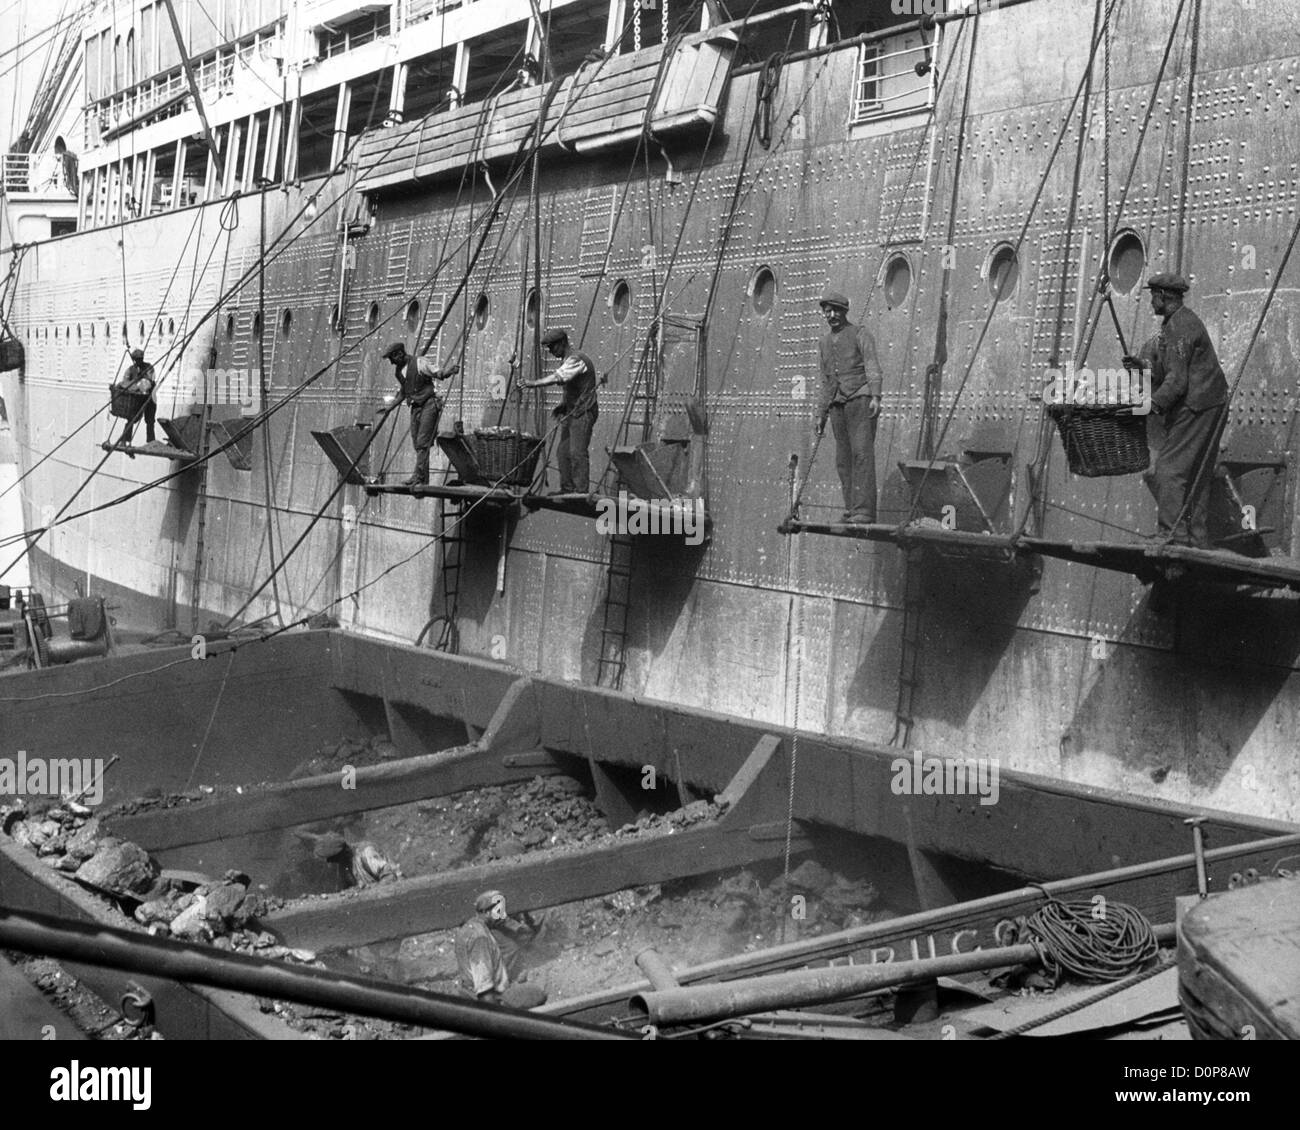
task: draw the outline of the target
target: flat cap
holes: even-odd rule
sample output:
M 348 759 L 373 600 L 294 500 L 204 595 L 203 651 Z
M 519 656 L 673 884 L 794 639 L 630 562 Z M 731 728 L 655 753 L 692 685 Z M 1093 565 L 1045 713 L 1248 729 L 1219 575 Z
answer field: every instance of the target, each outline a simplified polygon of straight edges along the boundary
M 406 353 L 405 342 L 398 341 L 391 344 L 387 347 L 382 355 L 386 359 L 390 359 L 399 352 Z
M 541 343 L 548 346 L 568 341 L 568 336 L 566 330 L 555 328 L 547 330 L 542 336 Z
M 827 290 L 822 296 L 819 301 L 819 306 L 827 306 L 838 307 L 848 311 L 850 305 L 848 298 L 839 292 Z
M 498 890 L 490 890 L 484 892 L 477 897 L 475 901 L 475 911 L 481 913 L 485 913 L 491 910 L 494 905 L 505 902 L 505 896 Z
M 1174 273 L 1168 272 L 1155 275 L 1150 278 L 1144 289 L 1158 289 L 1178 293 L 1184 293 L 1190 290 L 1190 285 L 1184 277 Z
M 143 361 L 145 354 L 141 348 L 131 350 L 130 355 L 134 361 Z

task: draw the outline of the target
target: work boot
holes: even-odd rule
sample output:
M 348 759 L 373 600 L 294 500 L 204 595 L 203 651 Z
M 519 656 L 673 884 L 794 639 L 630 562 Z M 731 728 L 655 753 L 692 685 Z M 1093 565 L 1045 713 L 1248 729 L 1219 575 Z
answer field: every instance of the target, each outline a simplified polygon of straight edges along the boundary
M 428 485 L 428 479 L 415 475 L 410 476 L 402 485 L 410 487 L 424 485 Z

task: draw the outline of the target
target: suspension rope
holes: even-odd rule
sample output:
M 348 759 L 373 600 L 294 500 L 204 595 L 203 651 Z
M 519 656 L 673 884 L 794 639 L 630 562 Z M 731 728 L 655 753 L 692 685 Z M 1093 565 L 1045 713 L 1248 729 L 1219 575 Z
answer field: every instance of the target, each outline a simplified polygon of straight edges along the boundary
M 936 449 L 933 435 L 934 419 L 942 389 L 943 368 L 947 361 L 948 315 L 952 269 L 945 266 L 942 273 L 932 361 L 926 369 L 921 417 L 916 453 L 917 457 L 934 458 Z M 965 85 L 960 116 L 957 125 L 957 140 L 953 167 L 951 196 L 944 254 L 954 247 L 961 174 L 979 32 L 982 21 L 977 18 L 973 26 L 970 46 L 966 61 Z
M 1177 273 L 1184 274 L 1186 220 L 1189 192 L 1191 147 L 1195 112 L 1196 86 L 1202 4 L 1202 0 L 1193 0 L 1190 53 L 1188 73 L 1187 96 L 1181 174 L 1181 183 L 1174 268 Z
M 1029 209 L 1013 247 L 1014 260 L 1018 262 L 1020 251 L 1045 190 L 1052 170 L 1092 69 L 1101 40 L 1097 36 L 1092 43 L 1085 71 L 1063 120 Z M 962 377 L 935 446 L 935 452 L 941 450 L 946 435 L 999 305 L 1003 287 L 999 287 L 999 293 L 994 297 L 969 358 Z M 913 498 L 907 521 L 914 518 L 920 498 L 919 491 Z M 925 472 L 926 476 L 932 473 L 938 457 L 932 454 Z M 1109 0 L 1108 10 L 1112 12 L 1124 0 Z

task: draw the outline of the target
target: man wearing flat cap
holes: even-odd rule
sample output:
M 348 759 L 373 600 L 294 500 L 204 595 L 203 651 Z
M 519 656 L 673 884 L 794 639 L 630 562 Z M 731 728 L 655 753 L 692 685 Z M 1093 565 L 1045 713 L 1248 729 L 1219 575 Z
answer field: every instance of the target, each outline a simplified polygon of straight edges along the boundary
M 521 949 L 533 941 L 541 927 L 531 916 L 525 914 L 519 923 L 507 915 L 505 896 L 498 890 L 489 890 L 480 894 L 475 901 L 475 915 L 456 931 L 454 947 L 461 987 L 478 999 L 522 1009 L 537 1007 L 546 1002 L 546 993 L 535 985 L 522 983 Z
M 830 330 L 820 339 L 820 360 L 823 383 L 817 435 L 823 435 L 829 418 L 836 443 L 836 465 L 842 488 L 845 510 L 842 521 L 853 523 L 871 523 L 876 520 L 877 500 L 874 442 L 881 405 L 882 376 L 873 336 L 865 329 L 848 321 L 849 300 L 840 292 L 828 291 L 822 297 L 819 304 Z
M 405 344 L 399 341 L 391 344 L 382 356 L 393 364 L 400 389 L 395 406 L 406 400 L 411 406 L 410 433 L 416 456 L 416 464 L 414 472 L 404 485 L 423 485 L 428 483 L 430 450 L 436 435 L 442 404 L 433 382 L 447 380 L 457 372 L 459 367 L 455 362 L 444 368 L 440 368 L 424 357 L 412 357 L 407 354 Z
M 566 330 L 554 328 L 547 330 L 541 340 L 553 357 L 562 360 L 553 375 L 531 382 L 523 382 L 523 387 L 535 388 L 555 384 L 563 384 L 564 392 L 560 403 L 552 414 L 560 419 L 560 428 L 557 454 L 560 474 L 560 493 L 588 494 L 590 486 L 589 446 L 594 425 L 598 416 L 596 367 L 589 357 L 571 346 Z
M 154 366 L 146 362 L 144 351 L 138 348 L 130 352 L 132 363 L 118 381 L 117 386 L 128 392 L 148 397 L 140 413 L 126 422 L 118 446 L 130 447 L 134 427 L 142 414 L 145 423 L 147 444 L 155 443 L 156 400 Z
M 1228 384 L 1203 321 L 1182 303 L 1190 285 L 1185 278 L 1170 272 L 1153 275 L 1146 287 L 1151 290 L 1152 311 L 1164 320 L 1160 332 L 1143 346 L 1137 357 L 1124 358 L 1126 365 L 1150 369 L 1152 386 L 1151 411 L 1163 421 L 1165 435 L 1145 480 L 1157 503 L 1158 538 L 1208 548 L 1207 518 L 1210 482 L 1214 474 L 1229 396 Z

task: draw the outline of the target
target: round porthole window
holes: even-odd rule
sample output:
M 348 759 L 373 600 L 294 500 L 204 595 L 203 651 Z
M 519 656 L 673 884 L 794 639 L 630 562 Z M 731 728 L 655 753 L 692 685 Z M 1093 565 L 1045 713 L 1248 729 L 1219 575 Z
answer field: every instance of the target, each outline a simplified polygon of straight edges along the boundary
M 143 345 L 146 339 L 145 323 L 141 320 L 138 324 L 138 330 L 140 343 Z
M 890 256 L 885 263 L 883 275 L 883 287 L 887 305 L 891 309 L 898 307 L 904 302 L 910 292 L 912 281 L 912 268 L 907 256 L 899 252 Z
M 252 325 L 252 331 L 254 338 L 261 338 L 263 331 L 263 321 L 261 311 L 254 313 Z
M 530 290 L 527 297 L 525 314 L 527 327 L 531 329 L 536 327 L 537 323 L 540 300 L 538 291 L 535 288 Z
M 987 272 L 987 279 L 990 294 L 997 300 L 1004 300 L 1014 295 L 1018 285 L 1019 265 L 1015 249 L 1009 244 L 1004 243 L 995 248 L 990 255 Z
M 618 324 L 624 323 L 629 315 L 631 302 L 631 292 L 629 284 L 624 280 L 620 279 L 615 285 L 610 301 L 611 313 L 614 321 Z
M 129 332 L 127 324 L 124 322 L 121 328 L 122 339 L 123 343 L 129 345 Z
M 421 307 L 418 300 L 413 300 L 406 306 L 405 319 L 407 327 L 412 330 L 416 330 L 419 326 L 420 322 Z
M 226 337 L 228 341 L 233 339 L 235 334 L 236 322 L 235 315 L 229 312 L 226 319 L 225 328 Z
M 332 306 L 329 323 L 331 331 L 338 331 L 341 324 L 341 313 L 339 303 Z
M 1142 277 L 1147 261 L 1144 243 L 1137 233 L 1129 229 L 1118 234 L 1113 241 L 1108 255 L 1107 266 L 1109 281 L 1116 291 L 1125 294 L 1131 293 Z
M 174 319 L 168 319 L 168 334 L 174 337 L 175 333 L 175 323 Z
M 776 284 L 776 279 L 772 270 L 766 266 L 761 266 L 756 270 L 751 278 L 748 290 L 751 307 L 754 313 L 761 316 L 770 313 L 774 303 Z
M 367 313 L 367 325 L 368 329 L 374 329 L 377 325 L 379 317 L 379 306 L 377 302 L 372 302 Z
M 289 338 L 293 320 L 292 310 L 286 308 L 282 313 L 280 321 L 280 330 L 282 338 Z
M 490 303 L 489 298 L 486 293 L 480 293 L 476 302 L 474 313 L 474 323 L 476 328 L 481 331 L 485 328 L 490 314 Z

